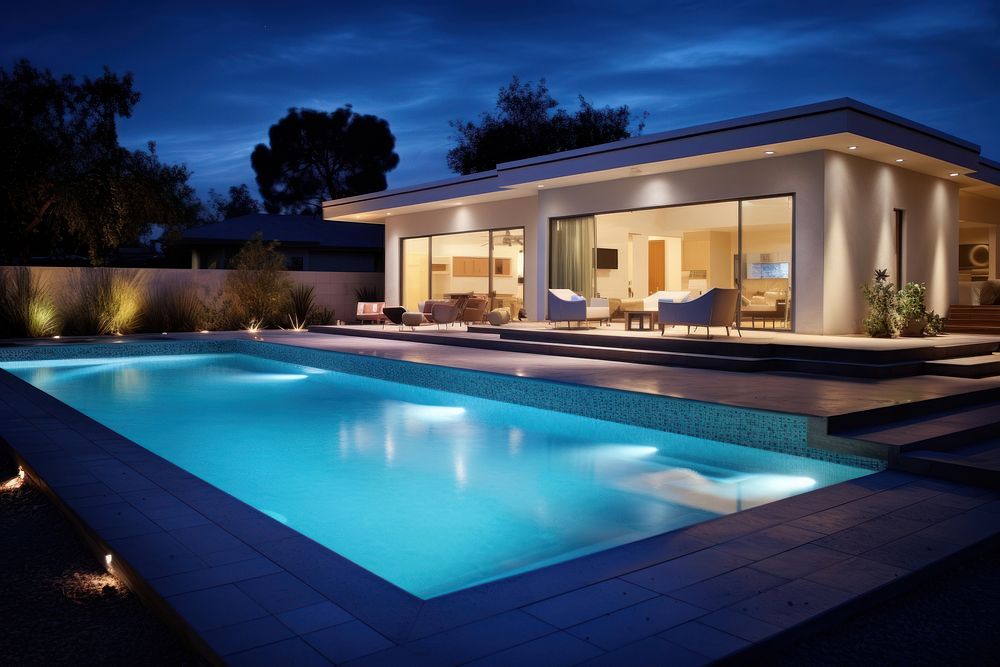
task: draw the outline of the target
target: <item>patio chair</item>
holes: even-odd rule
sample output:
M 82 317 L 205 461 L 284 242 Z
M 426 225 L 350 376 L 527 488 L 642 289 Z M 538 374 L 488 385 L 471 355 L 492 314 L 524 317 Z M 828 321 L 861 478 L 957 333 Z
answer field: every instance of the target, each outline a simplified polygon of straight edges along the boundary
M 597 321 L 610 323 L 610 309 L 608 299 L 596 297 L 589 301 L 571 290 L 565 289 L 549 289 L 547 302 L 548 308 L 548 320 L 553 322 L 566 321 L 568 327 L 570 322 Z
M 384 319 L 382 312 L 385 302 L 358 302 L 356 314 L 356 319 L 363 324 L 368 322 L 377 323 L 381 323 Z
M 659 324 L 662 336 L 666 325 L 687 325 L 689 334 L 692 327 L 706 326 L 706 339 L 711 339 L 710 326 L 725 326 L 727 335 L 731 335 L 729 329 L 735 325 L 738 334 L 742 337 L 736 318 L 737 307 L 740 299 L 740 290 L 733 288 L 711 288 L 700 297 L 686 302 L 674 302 L 667 300 L 660 300 L 658 304 Z
M 383 330 L 387 321 L 397 325 L 402 329 L 403 323 L 402 315 L 406 312 L 406 309 L 402 307 L 387 307 L 382 310 L 385 317 L 382 323 Z
M 461 316 L 461 321 L 469 323 L 480 323 L 484 320 L 488 299 L 481 297 L 470 297 L 466 303 Z
M 449 326 L 457 321 L 461 317 L 462 310 L 458 305 L 446 303 L 437 303 L 432 306 L 431 311 L 431 318 L 438 326 L 438 330 L 443 325 Z

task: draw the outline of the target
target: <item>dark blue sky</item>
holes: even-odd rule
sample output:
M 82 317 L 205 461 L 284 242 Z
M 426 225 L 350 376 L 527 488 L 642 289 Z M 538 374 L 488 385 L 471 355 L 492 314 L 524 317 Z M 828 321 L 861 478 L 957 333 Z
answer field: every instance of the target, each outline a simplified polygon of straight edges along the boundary
M 133 71 L 142 99 L 133 118 L 121 124 L 122 143 L 137 147 L 156 140 L 163 160 L 186 163 L 201 194 L 245 182 L 257 193 L 248 155 L 290 106 L 330 110 L 344 104 L 387 119 L 397 139 L 400 166 L 389 174 L 390 188 L 448 176 L 444 155 L 452 143 L 449 119 L 473 119 L 494 105 L 497 90 L 515 74 L 528 81 L 545 77 L 556 100 L 573 110 L 579 93 L 598 106 L 624 104 L 649 114 L 645 134 L 847 95 L 982 145 L 984 154 L 1000 160 L 1000 3 L 996 0 L 939 2 L 809 2 L 622 2 L 465 2 L 169 2 L 150 9 L 139 2 L 47 2 L 41 0 L 6 9 L 0 25 L 0 63 L 6 68 L 19 56 L 59 73 L 98 75 L 103 64 L 118 72 Z

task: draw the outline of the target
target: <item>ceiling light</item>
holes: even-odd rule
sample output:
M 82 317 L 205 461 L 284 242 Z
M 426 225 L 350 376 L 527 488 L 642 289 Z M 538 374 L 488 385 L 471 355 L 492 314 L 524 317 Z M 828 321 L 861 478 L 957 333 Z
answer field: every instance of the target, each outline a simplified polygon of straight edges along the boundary
M 850 145 L 852 146 L 848 146 L 848 150 L 856 150 L 858 147 L 855 145 Z
M 461 206 L 463 203 L 460 201 L 454 203 L 454 206 Z
M 771 150 L 764 151 L 764 154 L 767 155 L 774 155 L 775 153 L 776 152 L 772 150 Z
M 543 184 L 538 184 L 537 187 L 539 188 L 543 188 L 546 186 Z
M 902 158 L 898 158 L 894 160 L 897 163 L 901 163 L 905 160 Z
M 950 173 L 949 176 L 954 177 L 960 176 L 958 172 L 952 172 L 954 173 Z

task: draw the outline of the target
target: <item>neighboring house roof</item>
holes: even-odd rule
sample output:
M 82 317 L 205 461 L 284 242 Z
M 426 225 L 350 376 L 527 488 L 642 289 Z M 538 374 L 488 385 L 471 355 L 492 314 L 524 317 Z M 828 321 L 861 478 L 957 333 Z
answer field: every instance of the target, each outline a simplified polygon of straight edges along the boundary
M 368 224 L 327 220 L 307 216 L 291 215 L 271 215 L 258 213 L 233 218 L 214 223 L 189 228 L 183 231 L 181 239 L 172 245 L 219 245 L 246 242 L 259 232 L 264 241 L 277 240 L 284 247 L 299 247 L 308 246 L 338 248 L 382 248 L 384 244 L 384 232 L 382 227 Z

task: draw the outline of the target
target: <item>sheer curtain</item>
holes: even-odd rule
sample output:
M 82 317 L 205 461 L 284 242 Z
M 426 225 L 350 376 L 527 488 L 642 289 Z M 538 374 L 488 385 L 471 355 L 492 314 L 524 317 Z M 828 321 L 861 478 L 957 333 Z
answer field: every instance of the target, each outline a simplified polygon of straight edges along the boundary
M 596 275 L 594 263 L 596 228 L 595 216 L 576 217 L 551 220 L 550 233 L 550 288 L 559 289 L 569 289 L 589 299 L 594 296 Z

